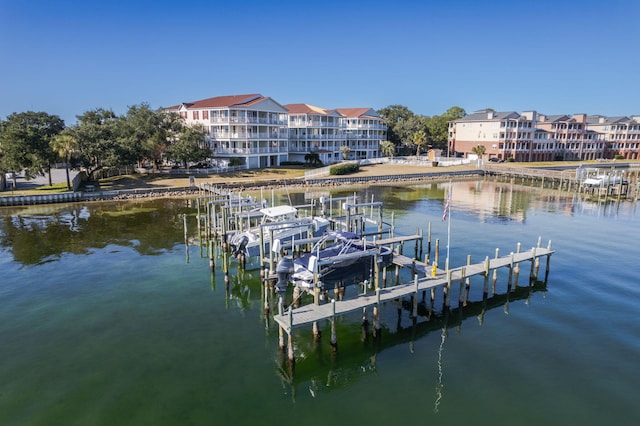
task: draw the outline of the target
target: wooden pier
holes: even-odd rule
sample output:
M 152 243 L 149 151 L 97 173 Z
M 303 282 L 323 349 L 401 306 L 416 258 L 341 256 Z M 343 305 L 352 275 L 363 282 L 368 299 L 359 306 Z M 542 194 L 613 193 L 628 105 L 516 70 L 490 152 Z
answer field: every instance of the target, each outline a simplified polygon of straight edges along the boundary
M 445 291 L 445 304 L 450 300 L 451 284 L 464 281 L 471 276 L 480 275 L 488 279 L 491 272 L 503 267 L 509 267 L 509 285 L 515 268 L 519 268 L 519 264 L 526 261 L 531 261 L 531 276 L 536 276 L 540 257 L 547 257 L 547 272 L 548 272 L 550 256 L 554 253 L 549 243 L 548 248 L 535 247 L 528 251 L 515 253 L 505 256 L 491 259 L 487 257 L 483 262 L 445 270 L 437 269 L 435 277 L 429 274 L 429 268 L 425 268 L 426 264 L 421 264 L 424 272 L 422 279 L 416 274 L 412 283 L 393 286 L 385 288 L 378 288 L 373 292 L 362 294 L 354 298 L 339 301 L 333 300 L 322 305 L 311 304 L 296 308 L 290 307 L 287 311 L 274 315 L 274 319 L 284 331 L 290 335 L 294 328 L 312 324 L 322 320 L 331 319 L 336 316 L 360 310 L 372 306 L 376 307 L 385 302 L 416 294 L 421 291 L 430 290 L 441 286 Z

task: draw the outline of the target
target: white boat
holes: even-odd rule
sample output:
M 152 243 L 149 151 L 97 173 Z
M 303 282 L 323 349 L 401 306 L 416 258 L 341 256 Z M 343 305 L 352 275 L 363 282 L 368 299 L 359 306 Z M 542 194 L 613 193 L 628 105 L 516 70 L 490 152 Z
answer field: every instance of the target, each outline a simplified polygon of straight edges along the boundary
M 319 216 L 298 218 L 298 211 L 295 207 L 284 205 L 259 209 L 262 219 L 259 225 L 250 229 L 236 232 L 228 237 L 228 242 L 232 249 L 233 256 L 243 255 L 248 258 L 260 255 L 261 231 L 265 254 L 271 249 L 271 241 L 273 237 L 274 247 L 278 248 L 294 239 L 303 239 L 312 236 L 316 237 L 322 235 L 327 229 L 329 225 L 329 220 Z
M 373 245 L 362 239 L 356 234 L 349 232 L 329 231 L 315 245 L 311 252 L 293 260 L 293 270 L 289 279 L 294 285 L 306 289 L 312 289 L 314 285 L 314 274 L 318 273 L 318 281 L 321 285 L 321 289 L 331 289 L 361 282 L 370 277 L 373 271 L 374 262 L 378 262 L 379 269 L 392 265 L 393 253 L 390 248 Z M 334 241 L 323 249 L 327 241 Z
M 586 186 L 601 186 L 616 185 L 621 183 L 621 177 L 616 175 L 596 175 L 598 176 L 593 176 L 586 179 L 582 182 Z

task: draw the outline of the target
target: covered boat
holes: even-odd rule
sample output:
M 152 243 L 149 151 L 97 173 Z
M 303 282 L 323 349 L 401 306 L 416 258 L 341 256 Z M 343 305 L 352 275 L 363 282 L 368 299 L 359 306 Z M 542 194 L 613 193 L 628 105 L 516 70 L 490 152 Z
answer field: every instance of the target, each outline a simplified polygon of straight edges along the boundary
M 379 269 L 391 265 L 393 258 L 393 253 L 390 248 L 369 244 L 364 240 L 360 239 L 358 235 L 350 232 L 329 231 L 325 233 L 322 239 L 315 244 L 311 252 L 293 260 L 293 273 L 290 279 L 293 284 L 302 288 L 309 289 L 314 288 L 314 272 L 318 273 L 318 282 L 322 289 L 331 289 L 336 287 L 341 287 L 363 281 L 373 274 L 374 262 L 378 262 Z M 324 248 L 320 248 L 330 241 L 332 242 Z
M 311 236 L 318 237 L 326 231 L 330 222 L 325 218 L 317 216 L 305 218 L 299 218 L 297 208 L 290 206 L 285 205 L 273 207 L 258 210 L 262 215 L 261 223 L 257 226 L 247 230 L 235 232 L 227 238 L 231 247 L 233 256 L 243 255 L 247 257 L 260 256 L 261 232 L 265 251 L 270 250 L 272 238 L 275 247 L 288 243 L 293 239 L 303 239 Z

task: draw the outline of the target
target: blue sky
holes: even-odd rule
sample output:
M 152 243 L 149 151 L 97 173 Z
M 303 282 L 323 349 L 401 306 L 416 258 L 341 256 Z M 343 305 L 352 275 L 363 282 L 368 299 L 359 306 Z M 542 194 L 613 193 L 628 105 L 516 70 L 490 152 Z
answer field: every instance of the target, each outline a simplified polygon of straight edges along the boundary
M 483 1 L 461 0 L 370 1 L 326 0 L 314 2 L 287 1 L 143 0 L 116 1 L 70 0 L 0 0 L 0 119 L 13 112 L 42 111 L 58 115 L 71 125 L 79 113 L 102 107 L 124 114 L 128 106 L 146 102 L 154 108 L 223 95 L 259 93 L 282 103 L 307 103 L 324 108 L 367 107 L 378 109 L 397 103 L 420 115 L 438 115 L 457 105 L 469 112 L 489 107 L 499 111 L 535 110 L 548 114 L 640 115 L 640 0 L 594 0 Z

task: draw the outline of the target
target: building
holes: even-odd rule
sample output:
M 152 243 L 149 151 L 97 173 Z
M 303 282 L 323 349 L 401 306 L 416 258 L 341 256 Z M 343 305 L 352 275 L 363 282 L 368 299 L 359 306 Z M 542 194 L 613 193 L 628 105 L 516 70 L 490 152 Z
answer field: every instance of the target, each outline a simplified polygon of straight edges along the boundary
M 289 161 L 306 161 L 306 156 L 311 153 L 315 153 L 323 164 L 331 164 L 341 161 L 340 148 L 346 144 L 346 133 L 344 127 L 343 116 L 335 110 L 331 111 L 306 104 L 289 104 L 284 106 L 288 112 L 289 150 Z
M 335 110 L 343 116 L 343 126 L 346 133 L 345 147 L 342 151 L 345 159 L 359 160 L 363 159 L 376 158 L 380 156 L 380 144 L 386 140 L 387 126 L 385 120 L 374 110 L 370 108 L 339 108 Z
M 600 142 L 603 142 L 606 146 L 605 158 L 615 158 L 616 155 L 632 160 L 640 159 L 640 116 L 626 117 L 607 117 L 599 115 L 592 115 L 587 117 L 587 125 L 589 129 L 597 134 Z
M 271 98 L 256 94 L 215 97 L 192 102 L 185 102 L 164 110 L 178 113 L 188 125 L 199 124 L 205 129 L 206 137 L 215 165 L 244 164 L 248 168 L 261 168 L 281 165 L 284 161 L 306 161 L 308 154 L 315 153 L 323 164 L 333 164 L 345 159 L 366 159 L 378 157 L 380 145 L 386 138 L 387 127 L 383 118 L 370 108 L 343 108 L 328 110 L 307 104 L 291 104 L 283 106 Z
M 202 125 L 207 135 L 207 142 L 212 153 L 212 157 L 218 165 L 224 166 L 238 162 L 250 168 L 261 168 L 275 166 L 288 159 L 288 144 L 287 111 L 284 107 L 272 99 L 258 94 L 248 94 L 246 95 L 220 96 L 192 102 L 183 103 L 165 110 L 179 113 L 188 125 L 197 124 Z
M 492 110 L 480 110 L 449 123 L 449 149 L 459 155 L 467 157 L 479 151 L 475 147 L 483 146 L 485 159 L 496 158 L 503 160 L 511 159 L 521 162 L 566 160 L 595 160 L 601 158 L 613 158 L 617 155 L 621 155 L 628 159 L 638 159 L 640 124 L 635 118 L 622 117 L 608 118 L 600 116 L 588 116 L 584 114 L 564 115 L 546 115 L 531 111 L 520 113 L 514 112 L 496 112 Z

